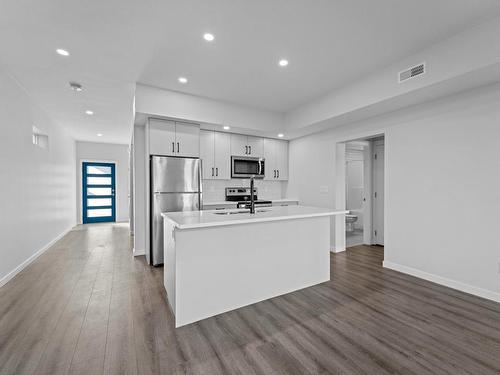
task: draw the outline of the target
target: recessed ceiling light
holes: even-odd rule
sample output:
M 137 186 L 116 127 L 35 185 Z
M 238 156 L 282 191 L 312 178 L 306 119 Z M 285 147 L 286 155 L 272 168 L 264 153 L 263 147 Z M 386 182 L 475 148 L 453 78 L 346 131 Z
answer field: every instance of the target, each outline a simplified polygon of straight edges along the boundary
M 68 56 L 70 55 L 68 51 L 64 49 L 56 49 L 56 51 L 59 55 L 64 56 Z
M 178 80 L 180 83 L 185 84 L 188 82 L 187 78 L 183 77 L 179 77 Z
M 97 134 L 98 137 L 102 137 L 104 135 L 101 133 L 97 133 Z
M 225 130 L 229 130 L 230 128 L 230 126 L 223 126 L 224 131 Z
M 85 113 L 88 115 L 93 115 L 94 113 L 94 112 L 90 110 L 86 110 Z
M 83 89 L 82 85 L 76 82 L 69 82 L 69 84 L 70 88 L 74 91 L 80 92 L 84 90 Z
M 205 33 L 203 36 L 203 37 L 205 40 L 210 42 L 214 40 L 215 38 L 215 36 L 213 34 L 209 33 Z
M 281 138 L 285 136 L 284 135 L 283 133 L 279 133 L 278 136 L 279 137 Z
M 280 59 L 282 60 L 279 60 L 278 64 L 280 65 L 278 66 L 285 67 L 289 64 L 288 60 L 284 59 Z

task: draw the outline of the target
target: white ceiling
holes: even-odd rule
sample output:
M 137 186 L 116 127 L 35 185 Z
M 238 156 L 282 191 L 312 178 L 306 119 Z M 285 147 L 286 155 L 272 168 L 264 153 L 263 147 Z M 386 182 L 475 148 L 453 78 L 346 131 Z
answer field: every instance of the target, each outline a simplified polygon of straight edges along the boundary
M 181 0 L 175 1 L 135 0 L 0 0 L 0 64 L 13 74 L 39 104 L 57 121 L 68 128 L 76 139 L 120 143 L 129 143 L 134 87 L 135 82 L 275 111 L 283 112 L 310 101 L 397 60 L 473 25 L 500 14 L 500 0 L 326 0 Z M 68 80 L 83 83 L 85 91 L 77 94 L 68 89 Z M 214 33 L 217 39 L 212 43 L 205 42 L 201 36 L 208 31 Z M 55 53 L 56 48 L 69 49 L 71 56 L 64 58 Z M 287 68 L 279 68 L 276 63 L 283 56 L 291 62 Z M 183 86 L 176 80 L 180 76 L 188 77 L 189 83 Z M 88 108 L 96 113 L 90 117 L 84 113 Z M 104 133 L 103 138 L 97 138 L 96 133 Z

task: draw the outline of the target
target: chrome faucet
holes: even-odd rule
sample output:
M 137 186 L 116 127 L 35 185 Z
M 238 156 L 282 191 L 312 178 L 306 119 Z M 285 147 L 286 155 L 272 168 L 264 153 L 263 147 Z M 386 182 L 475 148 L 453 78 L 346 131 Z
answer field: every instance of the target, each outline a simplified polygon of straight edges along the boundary
M 254 176 L 252 175 L 250 179 L 250 214 L 255 214 L 255 208 L 254 189 Z

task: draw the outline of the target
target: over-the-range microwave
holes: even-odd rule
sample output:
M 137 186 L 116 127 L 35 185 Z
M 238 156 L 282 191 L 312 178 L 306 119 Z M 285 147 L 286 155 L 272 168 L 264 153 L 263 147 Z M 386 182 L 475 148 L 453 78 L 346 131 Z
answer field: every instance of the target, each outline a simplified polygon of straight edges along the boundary
M 256 178 L 265 178 L 265 158 L 242 156 L 231 156 L 231 178 L 249 178 L 253 176 Z

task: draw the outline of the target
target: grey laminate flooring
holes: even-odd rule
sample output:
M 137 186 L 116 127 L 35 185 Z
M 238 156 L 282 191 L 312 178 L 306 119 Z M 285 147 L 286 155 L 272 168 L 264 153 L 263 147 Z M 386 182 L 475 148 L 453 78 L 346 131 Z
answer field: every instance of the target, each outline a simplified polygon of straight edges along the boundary
M 162 287 L 163 269 L 148 267 L 142 257 L 133 259 L 128 227 L 120 224 L 78 226 L 0 290 L 0 374 L 346 374 L 500 374 L 500 305 L 421 280 L 382 268 L 383 248 L 359 246 L 340 254 L 331 255 L 331 281 L 323 284 L 259 303 L 176 329 Z

